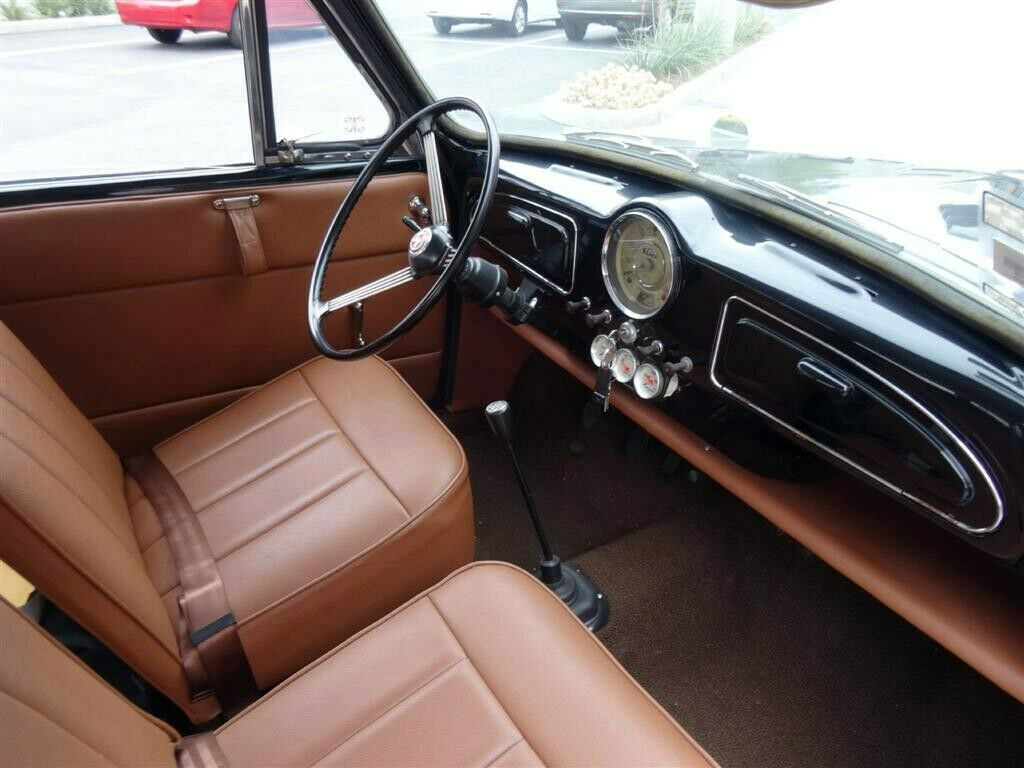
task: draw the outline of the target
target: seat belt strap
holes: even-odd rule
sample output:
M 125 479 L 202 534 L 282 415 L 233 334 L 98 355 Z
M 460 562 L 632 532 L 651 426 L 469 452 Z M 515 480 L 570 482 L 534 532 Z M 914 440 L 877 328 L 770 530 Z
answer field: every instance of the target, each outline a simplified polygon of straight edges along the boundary
M 125 460 L 125 467 L 137 481 L 153 507 L 162 527 L 178 572 L 182 593 L 179 598 L 180 618 L 177 628 L 183 666 L 195 700 L 215 693 L 225 713 L 233 712 L 256 698 L 258 692 L 252 671 L 242 645 L 215 558 L 192 506 L 171 473 L 153 452 L 149 451 Z
M 205 732 L 181 739 L 175 747 L 175 751 L 178 768 L 230 768 L 228 763 L 217 741 L 214 732 Z

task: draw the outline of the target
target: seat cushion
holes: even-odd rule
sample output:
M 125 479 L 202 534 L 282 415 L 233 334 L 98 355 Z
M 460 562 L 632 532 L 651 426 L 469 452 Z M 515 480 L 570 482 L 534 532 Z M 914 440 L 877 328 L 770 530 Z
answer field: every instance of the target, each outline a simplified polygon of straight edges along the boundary
M 476 563 L 455 573 L 299 673 L 218 730 L 216 738 L 231 768 L 271 765 L 390 766 L 707 766 L 715 763 L 620 667 L 604 647 L 553 594 L 527 573 L 507 564 Z
M 177 480 L 195 510 L 217 561 L 241 638 L 258 684 L 268 688 L 466 562 L 473 556 L 472 506 L 465 457 L 457 441 L 390 365 L 375 357 L 343 364 L 321 358 L 296 369 L 157 447 L 155 452 Z M 179 584 L 172 556 L 151 505 L 131 477 L 126 476 L 126 493 L 143 560 L 173 620 L 177 621 Z

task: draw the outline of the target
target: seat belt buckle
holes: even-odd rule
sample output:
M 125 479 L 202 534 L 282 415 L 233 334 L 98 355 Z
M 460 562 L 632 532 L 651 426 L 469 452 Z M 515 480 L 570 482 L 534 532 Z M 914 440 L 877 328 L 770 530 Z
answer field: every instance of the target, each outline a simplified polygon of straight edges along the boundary
M 236 620 L 233 613 L 229 612 L 201 628 L 190 633 L 189 638 L 194 647 L 198 647 L 202 643 L 229 627 L 236 624 Z

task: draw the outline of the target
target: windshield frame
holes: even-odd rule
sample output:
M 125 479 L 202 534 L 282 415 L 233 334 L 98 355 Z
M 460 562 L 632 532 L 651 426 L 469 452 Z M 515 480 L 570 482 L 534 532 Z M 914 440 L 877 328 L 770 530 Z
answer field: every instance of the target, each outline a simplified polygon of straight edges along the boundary
M 705 194 L 766 218 L 804 237 L 838 251 L 866 267 L 890 278 L 1016 353 L 1024 357 L 1024 334 L 1018 321 L 977 297 L 961 291 L 909 260 L 895 258 L 890 250 L 882 248 L 870 238 L 857 237 L 823 218 L 813 216 L 800 207 L 788 205 L 778 196 L 759 195 L 727 180 L 694 170 L 687 170 L 614 151 L 541 136 L 530 136 L 502 131 L 498 126 L 503 149 L 550 154 L 587 161 L 612 169 L 636 173 L 669 183 L 681 189 Z M 374 0 L 351 0 L 349 11 L 359 17 L 379 48 L 363 52 L 375 68 L 386 67 L 400 77 L 407 89 L 407 95 L 421 107 L 436 100 L 436 96 L 413 62 Z M 484 144 L 484 134 L 446 116 L 439 122 L 444 136 L 462 151 L 479 152 Z M 756 4 L 784 8 L 795 8 L 822 4 L 830 0 L 744 0 Z M 329 6 L 343 5 L 342 0 L 323 0 Z

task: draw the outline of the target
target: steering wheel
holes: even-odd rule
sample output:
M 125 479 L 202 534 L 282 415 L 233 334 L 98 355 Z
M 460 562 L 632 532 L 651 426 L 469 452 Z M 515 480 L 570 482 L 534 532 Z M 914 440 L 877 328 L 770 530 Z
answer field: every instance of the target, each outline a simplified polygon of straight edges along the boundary
M 435 306 L 477 242 L 493 198 L 497 183 L 500 146 L 498 131 L 491 117 L 480 105 L 466 98 L 454 97 L 435 102 L 410 117 L 391 134 L 360 173 L 331 222 L 314 264 L 308 297 L 308 323 L 313 342 L 322 355 L 339 360 L 355 360 L 371 355 L 385 348 L 411 329 Z M 430 199 L 430 225 L 414 232 L 408 247 L 408 266 L 326 301 L 322 299 L 324 279 L 333 252 L 344 227 L 364 190 L 388 158 L 413 132 L 417 133 L 424 148 Z M 441 115 L 458 109 L 474 112 L 483 121 L 486 137 L 486 165 L 479 197 L 460 241 L 453 245 L 447 217 L 437 145 L 437 121 Z M 341 349 L 335 347 L 323 336 L 322 321 L 330 314 L 407 283 L 434 274 L 438 275 L 437 280 L 405 317 L 383 335 L 357 348 Z

